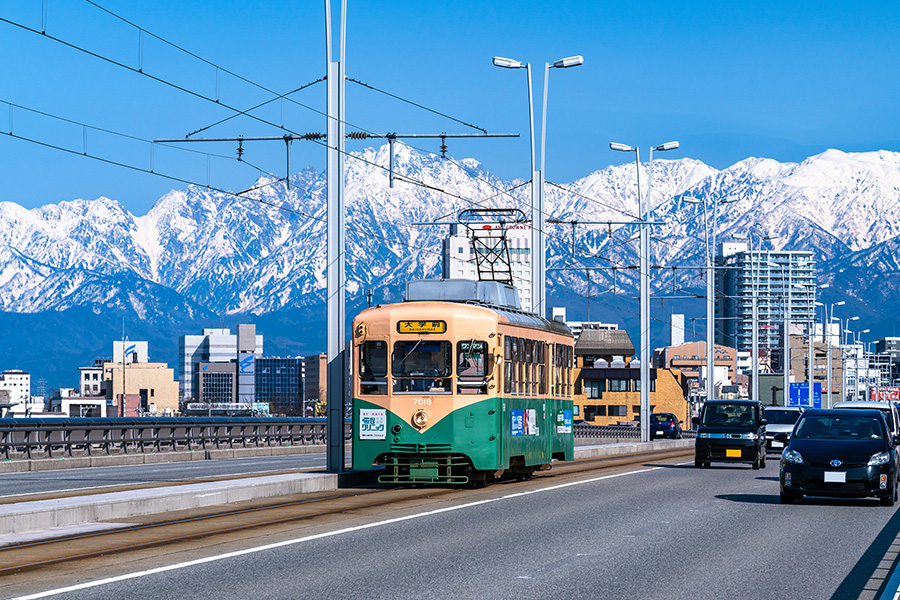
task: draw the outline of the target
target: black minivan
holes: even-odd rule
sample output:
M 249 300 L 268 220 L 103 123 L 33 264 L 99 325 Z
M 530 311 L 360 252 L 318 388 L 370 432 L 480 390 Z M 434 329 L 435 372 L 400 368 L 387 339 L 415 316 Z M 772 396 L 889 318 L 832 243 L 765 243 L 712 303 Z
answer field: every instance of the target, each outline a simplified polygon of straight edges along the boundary
M 691 420 L 697 427 L 695 450 L 695 468 L 709 467 L 711 462 L 750 463 L 753 469 L 765 468 L 766 423 L 761 404 L 755 401 L 745 400 L 713 400 L 705 403 L 700 417 L 695 417 Z

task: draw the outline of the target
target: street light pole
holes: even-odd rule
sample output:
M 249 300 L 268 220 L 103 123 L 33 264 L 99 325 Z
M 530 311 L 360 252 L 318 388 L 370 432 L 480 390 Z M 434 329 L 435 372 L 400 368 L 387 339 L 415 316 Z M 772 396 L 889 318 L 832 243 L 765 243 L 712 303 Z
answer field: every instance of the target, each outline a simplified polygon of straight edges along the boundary
M 531 257 L 531 294 L 532 312 L 541 316 L 546 316 L 546 259 L 544 193 L 544 173 L 547 106 L 550 68 L 567 68 L 581 65 L 584 61 L 581 55 L 564 58 L 545 65 L 544 92 L 543 98 L 540 169 L 536 169 L 534 116 L 532 85 L 531 64 L 503 57 L 493 57 L 493 64 L 498 67 L 514 69 L 526 68 L 527 77 L 530 129 L 532 178 L 531 183 L 531 216 L 532 220 Z
M 848 374 L 846 368 L 846 362 L 844 359 L 849 345 L 846 341 L 846 334 L 849 329 L 850 322 L 859 320 L 859 316 L 854 316 L 848 318 L 842 322 L 842 328 L 840 333 L 841 337 L 841 344 L 846 348 L 842 352 L 842 367 L 844 383 L 844 391 L 845 399 L 850 399 L 849 391 L 846 384 L 848 380 Z M 858 384 L 854 384 L 854 389 L 852 399 L 856 399 L 856 391 L 858 388 Z M 854 370 L 858 365 L 858 361 L 854 356 Z M 853 371 L 856 375 L 856 370 Z
M 758 288 L 758 283 L 756 275 L 756 261 L 753 255 L 753 242 L 752 237 L 749 233 L 745 236 L 740 236 L 733 234 L 732 237 L 736 239 L 746 239 L 748 242 L 748 254 L 750 258 L 751 274 L 752 302 L 752 357 L 751 398 L 756 401 L 759 401 L 759 344 Z M 777 238 L 777 235 L 768 235 L 761 238 L 764 240 L 772 240 Z
M 649 393 L 650 383 L 649 370 L 650 350 L 649 331 L 650 327 L 649 276 L 649 235 L 648 224 L 649 218 L 648 197 L 642 198 L 640 183 L 640 170 L 639 147 L 614 142 L 609 144 L 612 150 L 635 153 L 638 203 L 641 216 L 640 233 L 640 371 L 640 400 L 641 404 L 640 413 L 641 438 L 642 442 L 650 441 L 649 429 L 650 411 Z M 651 159 L 653 150 L 662 151 L 677 149 L 679 145 L 676 141 L 651 147 L 650 152 Z
M 708 203 L 706 197 L 700 199 L 689 197 L 682 197 L 684 201 L 693 204 L 703 204 L 707 246 L 706 259 L 706 272 L 707 276 L 706 303 L 707 338 L 706 346 L 707 382 L 707 400 L 714 400 L 714 380 L 715 362 L 714 356 L 715 338 L 715 314 L 714 270 L 712 256 L 715 246 L 715 232 L 717 221 L 717 205 L 734 202 L 738 198 L 730 197 L 713 202 L 713 217 L 712 228 L 709 223 L 707 207 Z
M 834 318 L 833 311 L 835 306 L 842 306 L 846 304 L 845 300 L 830 304 L 829 314 L 827 315 L 826 332 L 827 337 L 826 344 L 827 349 L 826 368 L 828 375 L 827 390 L 828 404 L 827 408 L 830 408 L 832 404 L 833 382 L 832 360 L 831 327 Z

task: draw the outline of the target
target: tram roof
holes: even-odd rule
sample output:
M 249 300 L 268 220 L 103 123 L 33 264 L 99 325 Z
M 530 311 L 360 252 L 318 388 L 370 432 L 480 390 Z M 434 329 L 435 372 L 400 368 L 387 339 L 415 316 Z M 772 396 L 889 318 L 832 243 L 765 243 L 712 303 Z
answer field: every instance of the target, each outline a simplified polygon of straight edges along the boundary
M 481 281 L 458 279 L 421 280 L 412 280 L 407 283 L 406 302 L 426 301 L 449 302 L 482 306 L 490 309 L 514 324 L 545 329 L 565 335 L 572 335 L 571 331 L 563 322 L 547 319 L 535 314 L 522 311 L 519 303 L 518 294 L 514 287 L 494 281 Z

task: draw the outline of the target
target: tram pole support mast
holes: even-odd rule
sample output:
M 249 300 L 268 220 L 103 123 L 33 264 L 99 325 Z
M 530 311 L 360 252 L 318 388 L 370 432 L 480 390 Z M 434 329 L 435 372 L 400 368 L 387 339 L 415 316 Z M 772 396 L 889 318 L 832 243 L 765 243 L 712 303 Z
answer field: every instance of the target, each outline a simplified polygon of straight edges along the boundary
M 340 26 L 338 44 L 338 61 L 333 60 L 332 13 L 332 0 L 325 0 L 327 81 L 327 315 L 327 399 L 326 406 L 327 428 L 327 470 L 332 473 L 345 471 L 344 438 L 344 416 L 346 360 L 345 345 L 345 296 L 346 292 L 345 253 L 344 155 L 345 141 L 345 68 L 346 0 L 340 0 Z

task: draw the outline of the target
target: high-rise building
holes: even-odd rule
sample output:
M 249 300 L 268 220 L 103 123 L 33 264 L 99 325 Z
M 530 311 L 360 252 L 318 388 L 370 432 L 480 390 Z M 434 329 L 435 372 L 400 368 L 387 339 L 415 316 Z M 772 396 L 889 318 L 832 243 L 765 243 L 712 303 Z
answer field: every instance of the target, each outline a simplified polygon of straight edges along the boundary
M 238 334 L 232 334 L 230 329 L 204 329 L 202 335 L 185 335 L 180 338 L 180 349 L 179 396 L 182 404 L 193 401 L 203 401 L 200 395 L 200 371 L 202 363 L 232 363 L 231 371 L 235 380 L 235 397 L 230 401 L 252 404 L 255 395 L 254 360 L 263 353 L 263 336 L 255 334 L 255 325 L 239 325 Z M 221 388 L 222 382 L 217 382 L 216 389 Z
M 811 328 L 815 320 L 816 265 L 811 251 L 792 251 L 748 250 L 746 243 L 722 243 L 716 262 L 716 343 L 745 350 L 752 348 L 752 305 L 754 288 L 757 296 L 759 334 L 758 341 L 761 354 L 771 353 L 780 357 L 783 352 L 783 335 L 786 315 L 793 327 L 800 325 L 805 330 Z
M 891 373 L 890 378 L 892 385 L 900 385 L 900 337 L 886 337 L 876 340 L 876 353 L 881 354 L 889 355 L 890 369 Z

